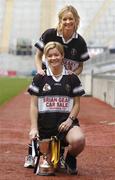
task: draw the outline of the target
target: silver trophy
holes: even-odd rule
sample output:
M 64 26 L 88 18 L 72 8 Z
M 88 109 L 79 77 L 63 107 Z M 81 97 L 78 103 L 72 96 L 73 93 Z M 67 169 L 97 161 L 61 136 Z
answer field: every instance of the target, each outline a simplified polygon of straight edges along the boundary
M 52 140 L 50 139 L 44 139 L 40 141 L 39 142 L 39 148 L 42 155 L 40 156 L 39 165 L 39 172 L 38 174 L 42 176 L 55 175 L 55 172 L 52 160 Z

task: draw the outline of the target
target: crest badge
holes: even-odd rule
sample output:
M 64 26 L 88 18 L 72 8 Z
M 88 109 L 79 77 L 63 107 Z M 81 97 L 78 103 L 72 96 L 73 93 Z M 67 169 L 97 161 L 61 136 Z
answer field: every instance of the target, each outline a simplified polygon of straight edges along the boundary
M 74 47 L 72 50 L 71 48 L 71 55 L 73 56 L 77 55 L 77 51 Z
M 46 92 L 51 90 L 51 86 L 50 85 L 46 83 L 43 88 L 43 91 Z
M 68 94 L 70 92 L 71 88 L 71 87 L 68 83 L 67 85 L 66 83 L 65 88 Z

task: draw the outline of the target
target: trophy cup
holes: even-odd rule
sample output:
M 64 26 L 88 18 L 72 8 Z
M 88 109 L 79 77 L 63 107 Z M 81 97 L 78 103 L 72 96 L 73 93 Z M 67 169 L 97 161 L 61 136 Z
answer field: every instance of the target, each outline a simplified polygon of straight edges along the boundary
M 53 164 L 51 158 L 52 160 L 52 149 L 51 151 L 52 147 L 52 140 L 50 139 L 44 139 L 39 141 L 39 146 L 40 152 L 42 155 L 40 156 L 39 165 L 39 175 L 44 176 L 48 176 L 55 175 L 54 170 L 55 172 Z

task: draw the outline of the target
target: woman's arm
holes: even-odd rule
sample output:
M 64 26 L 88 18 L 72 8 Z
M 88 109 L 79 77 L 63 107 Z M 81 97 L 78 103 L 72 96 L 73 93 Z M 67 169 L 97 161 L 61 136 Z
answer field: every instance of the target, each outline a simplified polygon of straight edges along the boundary
M 59 131 L 67 131 L 72 124 L 73 122 L 77 117 L 79 113 L 80 109 L 80 97 L 74 97 L 74 102 L 73 107 L 70 113 L 68 118 L 67 119 L 67 120 L 60 124 L 59 129 Z
M 78 67 L 74 73 L 77 75 L 81 74 L 83 70 L 83 62 L 80 62 Z
M 30 139 L 34 139 L 38 134 L 38 127 L 37 123 L 38 115 L 38 97 L 33 95 L 31 96 L 30 107 L 30 114 L 31 126 L 29 136 L 30 134 Z
M 73 107 L 70 113 L 69 117 L 77 118 L 78 115 L 80 110 L 80 98 L 81 97 L 77 96 L 75 97 L 74 98 L 74 102 Z
M 74 71 L 68 70 L 68 74 L 72 74 L 73 73 L 78 76 L 78 75 L 82 73 L 83 69 L 83 62 L 80 62 L 76 70 Z
M 45 75 L 45 73 L 43 69 L 42 68 L 42 60 L 43 52 L 38 49 L 35 55 L 35 63 L 37 70 L 38 73 L 42 75 Z

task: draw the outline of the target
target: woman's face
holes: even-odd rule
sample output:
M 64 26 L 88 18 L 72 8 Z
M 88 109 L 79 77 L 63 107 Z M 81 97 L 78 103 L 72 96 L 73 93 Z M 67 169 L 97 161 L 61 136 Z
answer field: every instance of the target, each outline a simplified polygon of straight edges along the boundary
M 73 12 L 65 12 L 61 20 L 62 29 L 64 30 L 68 30 L 75 31 L 75 23 L 76 25 L 75 19 L 72 13 Z
M 62 66 L 63 58 L 62 54 L 61 54 L 57 48 L 52 48 L 54 49 L 50 49 L 47 54 L 46 58 L 50 67 L 58 67 Z

